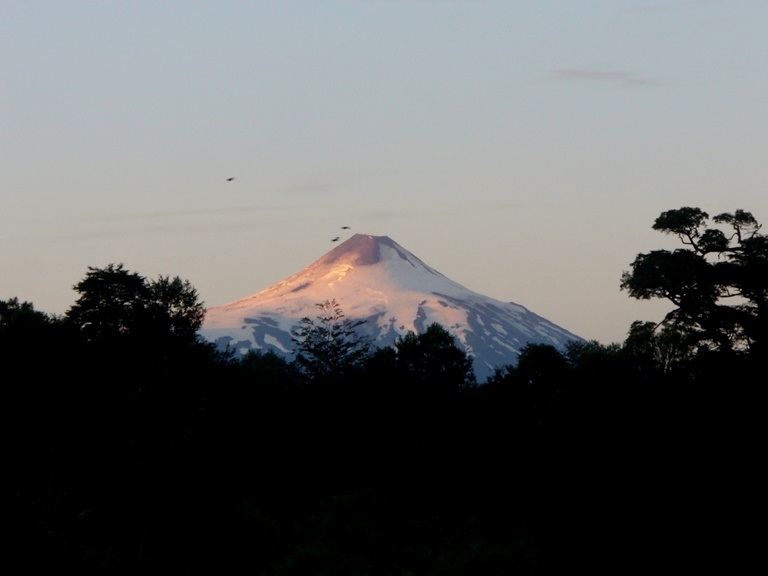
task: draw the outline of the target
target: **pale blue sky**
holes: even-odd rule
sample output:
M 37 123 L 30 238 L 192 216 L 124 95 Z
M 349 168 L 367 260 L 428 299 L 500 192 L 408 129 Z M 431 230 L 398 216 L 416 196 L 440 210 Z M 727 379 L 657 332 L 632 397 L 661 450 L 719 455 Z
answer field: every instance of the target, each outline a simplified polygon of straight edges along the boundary
M 633 319 L 658 320 L 668 308 L 664 303 L 636 302 L 619 290 L 620 277 L 638 253 L 678 244 L 650 228 L 662 210 L 696 205 L 712 215 L 741 208 L 768 223 L 766 163 L 768 156 L 768 1 L 481 0 L 41 1 L 0 1 L 0 300 L 16 296 L 45 312 L 63 314 L 78 296 L 72 289 L 90 267 L 118 263 L 145 276 L 176 275 L 191 281 L 208 307 L 239 300 L 296 273 L 334 247 L 331 237 L 359 233 L 388 236 L 442 273 L 476 292 L 522 305 L 580 336 L 605 343 L 622 342 Z

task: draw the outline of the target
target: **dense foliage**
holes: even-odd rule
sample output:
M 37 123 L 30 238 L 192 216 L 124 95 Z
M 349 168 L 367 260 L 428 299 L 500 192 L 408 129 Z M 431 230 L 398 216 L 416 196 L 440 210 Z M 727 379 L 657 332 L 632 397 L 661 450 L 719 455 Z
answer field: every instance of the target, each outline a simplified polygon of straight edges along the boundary
M 300 372 L 310 379 L 336 378 L 352 374 L 360 368 L 371 348 L 371 343 L 356 330 L 365 321 L 361 320 L 353 321 L 346 317 L 336 299 L 315 304 L 321 313 L 314 318 L 305 317 L 301 320 L 298 328 L 292 332 L 293 341 L 296 346 L 295 364 Z
M 761 330 L 745 324 L 765 322 L 761 299 L 767 278 L 745 278 L 763 261 L 757 248 L 740 259 L 728 276 L 747 302 L 717 325 L 744 345 L 723 347 L 707 320 L 719 304 L 709 299 L 706 310 L 686 308 L 692 286 L 660 288 L 664 259 L 650 273 L 641 254 L 623 281 L 636 297 L 681 292 L 681 312 L 662 325 L 637 321 L 623 344 L 573 343 L 564 351 L 543 344 L 523 347 L 516 365 L 500 367 L 486 383 L 475 382 L 470 360 L 441 325 L 400 338 L 395 346 L 373 350 L 353 338 L 338 302 L 319 303 L 320 317 L 306 321 L 297 336 L 305 362 L 289 362 L 275 354 L 253 352 L 238 361 L 195 337 L 203 308 L 189 282 L 164 277 L 152 282 L 119 266 L 92 269 L 75 288 L 81 297 L 64 318 L 52 317 L 15 298 L 0 302 L 0 358 L 3 368 L 3 421 L 6 426 L 3 573 L 243 573 L 276 575 L 487 575 L 689 570 L 698 565 L 738 571 L 746 550 L 759 548 L 745 517 L 760 517 L 761 375 L 754 376 Z M 696 293 L 722 293 L 725 280 L 707 275 L 714 287 L 696 286 Z M 709 234 L 704 245 L 724 248 L 722 238 Z M 684 224 L 704 214 L 685 211 Z M 747 239 L 741 227 L 742 240 L 759 238 L 753 225 Z M 753 222 L 739 211 L 732 222 Z
M 743 210 L 720 214 L 712 218 L 712 223 L 726 229 L 708 227 L 709 215 L 698 208 L 685 207 L 664 212 L 656 219 L 653 228 L 667 234 L 676 234 L 686 247 L 672 251 L 658 250 L 638 255 L 632 264 L 632 271 L 623 273 L 621 285 L 632 297 L 640 299 L 663 298 L 675 305 L 663 322 L 686 336 L 684 345 L 735 353 L 747 351 L 755 355 L 768 353 L 768 237 L 759 233 L 761 226 L 750 213 Z

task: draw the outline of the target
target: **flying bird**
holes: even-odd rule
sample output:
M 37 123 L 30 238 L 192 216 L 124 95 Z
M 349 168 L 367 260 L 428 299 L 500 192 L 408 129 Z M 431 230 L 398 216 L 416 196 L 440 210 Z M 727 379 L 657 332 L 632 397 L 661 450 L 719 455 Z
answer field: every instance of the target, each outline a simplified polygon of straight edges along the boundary
M 230 177 L 225 180 L 229 181 L 232 181 L 236 178 L 234 177 Z
M 341 229 L 350 229 L 350 227 L 348 226 L 342 226 Z
M 332 238 L 331 241 L 334 242 L 338 241 L 341 238 L 337 236 L 337 237 Z

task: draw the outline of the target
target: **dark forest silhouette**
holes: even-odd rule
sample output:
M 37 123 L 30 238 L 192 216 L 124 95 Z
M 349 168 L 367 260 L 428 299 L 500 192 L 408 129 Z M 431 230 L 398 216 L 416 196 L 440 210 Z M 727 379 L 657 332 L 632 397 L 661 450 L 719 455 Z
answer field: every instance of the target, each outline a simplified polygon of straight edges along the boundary
M 357 337 L 339 302 L 323 302 L 295 333 L 296 361 L 256 351 L 238 360 L 198 337 L 205 311 L 192 284 L 177 278 L 148 279 L 117 265 L 91 269 L 74 288 L 80 297 L 63 317 L 51 316 L 16 298 L 0 302 L 0 355 L 3 371 L 5 574 L 73 570 L 79 573 L 240 573 L 282 575 L 465 575 L 562 574 L 577 569 L 616 574 L 632 569 L 689 571 L 694 566 L 738 568 L 759 540 L 746 519 L 762 515 L 762 425 L 768 274 L 768 241 L 751 214 L 741 211 L 712 218 L 695 207 L 663 212 L 653 228 L 680 236 L 684 248 L 638 255 L 620 285 L 632 298 L 667 298 L 677 306 L 661 323 L 634 322 L 624 343 L 573 342 L 563 351 L 547 345 L 524 346 L 515 366 L 500 366 L 487 382 L 476 382 L 467 356 L 443 327 L 434 323 L 422 334 L 407 333 L 391 347 L 377 348 Z

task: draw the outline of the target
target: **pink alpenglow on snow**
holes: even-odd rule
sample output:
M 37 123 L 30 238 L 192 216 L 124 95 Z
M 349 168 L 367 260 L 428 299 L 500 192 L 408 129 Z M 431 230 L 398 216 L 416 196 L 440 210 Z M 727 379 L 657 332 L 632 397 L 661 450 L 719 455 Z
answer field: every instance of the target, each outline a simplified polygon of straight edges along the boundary
M 335 300 L 349 320 L 366 320 L 358 329 L 380 347 L 393 345 L 397 337 L 411 331 L 420 335 L 431 323 L 438 323 L 453 335 L 457 343 L 471 356 L 478 382 L 484 382 L 495 368 L 515 364 L 520 350 L 528 343 L 552 345 L 561 350 L 571 340 L 584 341 L 580 337 L 513 302 L 503 302 L 477 293 L 451 280 L 386 236 L 355 234 L 301 271 L 261 291 L 238 301 L 208 309 L 201 335 L 221 348 L 230 348 L 241 356 L 250 350 L 273 351 L 290 359 L 294 346 L 290 335 L 304 317 L 316 318 L 318 303 Z

